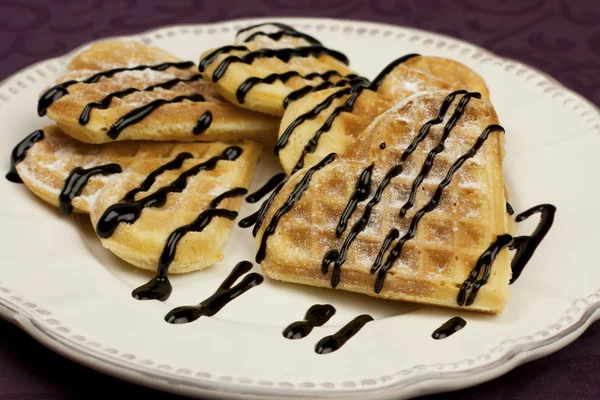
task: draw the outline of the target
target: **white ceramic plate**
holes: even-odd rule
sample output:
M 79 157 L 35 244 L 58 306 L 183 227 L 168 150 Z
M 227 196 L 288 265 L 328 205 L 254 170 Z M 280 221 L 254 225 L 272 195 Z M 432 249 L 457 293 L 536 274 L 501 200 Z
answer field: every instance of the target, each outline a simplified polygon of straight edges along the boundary
M 136 301 L 130 296 L 131 290 L 149 279 L 150 275 L 132 268 L 101 247 L 86 216 L 65 218 L 22 187 L 0 179 L 0 313 L 55 351 L 88 366 L 129 381 L 187 395 L 233 398 L 296 397 L 396 398 L 467 387 L 496 377 L 524 362 L 555 351 L 577 338 L 600 313 L 600 273 L 595 256 L 600 220 L 597 183 L 600 114 L 589 102 L 533 69 L 458 40 L 418 30 L 363 22 L 313 19 L 281 19 L 321 39 L 328 46 L 347 53 L 356 69 L 370 78 L 392 59 L 409 52 L 450 57 L 466 64 L 485 77 L 506 133 L 507 153 L 505 173 L 516 212 L 547 201 L 558 207 L 554 226 L 517 283 L 510 288 L 511 299 L 504 313 L 497 317 L 374 299 L 365 296 L 268 281 L 229 304 L 218 315 L 184 325 L 169 325 L 162 318 L 174 306 L 197 303 L 210 295 L 238 260 L 253 260 L 254 245 L 248 230 L 235 229 L 226 249 L 226 260 L 201 272 L 173 278 L 174 293 L 166 303 Z M 0 144 L 5 172 L 11 148 L 26 134 L 49 123 L 36 117 L 36 101 L 40 91 L 64 73 L 71 54 L 29 66 L 0 85 L 0 120 L 3 126 Z M 203 50 L 231 42 L 235 30 L 262 20 L 243 20 L 207 25 L 169 27 L 129 37 L 164 48 L 185 59 L 197 60 Z M 310 304 L 331 302 L 339 311 L 329 322 L 301 341 L 285 340 L 280 333 L 287 324 L 302 317 Z M 337 352 L 323 356 L 314 353 L 315 342 L 363 312 L 376 318 Z M 436 341 L 430 338 L 433 330 L 457 313 L 469 321 L 466 328 L 448 339 Z M 252 185 L 256 189 L 277 169 L 277 162 L 266 151 Z M 529 221 L 518 226 L 525 234 L 532 231 L 535 221 Z M 245 203 L 240 214 L 246 216 L 257 208 Z

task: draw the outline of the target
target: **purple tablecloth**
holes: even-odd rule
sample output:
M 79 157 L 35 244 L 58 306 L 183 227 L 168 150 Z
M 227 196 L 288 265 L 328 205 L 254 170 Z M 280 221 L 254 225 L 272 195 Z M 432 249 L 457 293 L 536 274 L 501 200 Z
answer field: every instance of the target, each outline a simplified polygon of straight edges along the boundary
M 164 25 L 206 22 L 253 16 L 310 16 L 361 19 L 416 27 L 455 36 L 476 43 L 501 55 L 514 58 L 534 66 L 550 74 L 600 106 L 600 0 L 496 0 L 492 1 L 472 0 L 379 0 L 369 1 L 343 0 L 313 0 L 295 1 L 273 0 L 217 1 L 113 0 L 0 0 L 0 79 L 36 61 L 60 55 L 89 40 L 105 36 L 133 33 Z M 164 398 L 164 394 L 116 380 L 73 363 L 47 350 L 9 323 L 0 320 L 0 399 L 61 399 L 118 394 L 144 399 Z M 574 343 L 553 355 L 524 365 L 496 380 L 473 388 L 438 397 L 468 399 L 556 399 L 561 398 L 600 399 L 600 324 L 595 324 Z

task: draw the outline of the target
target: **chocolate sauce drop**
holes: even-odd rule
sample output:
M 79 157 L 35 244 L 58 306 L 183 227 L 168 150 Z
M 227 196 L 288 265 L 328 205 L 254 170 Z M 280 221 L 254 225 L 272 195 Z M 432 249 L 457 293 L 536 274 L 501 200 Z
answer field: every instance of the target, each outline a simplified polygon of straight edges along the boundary
M 315 172 L 321 169 L 335 160 L 336 154 L 334 153 L 330 153 L 319 162 L 312 167 L 308 169 L 302 178 L 291 193 L 283 205 L 274 214 L 269 224 L 263 233 L 256 256 L 256 262 L 260 264 L 264 259 L 266 255 L 266 248 L 268 237 L 274 234 L 278 223 L 282 216 L 291 210 L 297 201 L 299 201 L 303 194 L 308 188 Z
M 240 283 L 234 286 L 235 281 L 251 270 L 252 264 L 247 261 L 242 261 L 236 265 L 232 271 L 219 287 L 215 293 L 211 296 L 197 305 L 177 307 L 169 312 L 164 318 L 166 322 L 173 324 L 180 324 L 193 322 L 202 316 L 213 316 L 219 312 L 224 306 L 250 289 L 259 285 L 263 282 L 264 278 L 259 273 L 251 273 L 245 276 Z
M 238 226 L 242 228 L 248 228 L 256 224 L 258 216 L 260 212 L 260 210 L 259 210 L 254 213 L 242 219 L 238 222 Z
M 207 110 L 198 118 L 196 126 L 193 129 L 193 134 L 195 135 L 199 135 L 206 131 L 210 126 L 213 120 L 213 116 L 210 110 Z
M 511 216 L 514 214 L 514 210 L 510 203 L 508 202 L 506 202 L 506 209 L 507 213 Z
M 28 151 L 34 144 L 40 141 L 44 138 L 44 132 L 41 130 L 36 130 L 29 135 L 20 142 L 15 146 L 11 153 L 11 166 L 9 172 L 5 175 L 6 179 L 14 183 L 23 183 L 22 179 L 19 176 L 16 169 L 16 165 L 22 161 L 25 158 Z
M 326 304 L 325 305 L 317 304 L 310 307 L 306 313 L 303 321 L 296 321 L 286 327 L 282 333 L 285 338 L 294 340 L 303 338 L 309 335 L 314 327 L 318 327 L 323 325 L 336 313 L 336 309 L 332 305 Z
M 315 352 L 318 354 L 327 354 L 335 351 L 342 347 L 345 343 L 362 329 L 365 324 L 374 320 L 371 316 L 364 314 L 355 318 L 333 335 L 327 336 L 321 339 L 315 346 Z
M 73 210 L 72 202 L 74 198 L 79 196 L 86 186 L 90 178 L 95 175 L 105 175 L 121 173 L 122 169 L 120 165 L 113 163 L 110 164 L 102 165 L 86 169 L 79 167 L 73 169 L 67 178 L 58 198 L 59 208 L 62 213 L 66 215 L 71 214 Z
M 253 193 L 246 197 L 246 202 L 251 203 L 255 203 L 262 199 L 266 195 L 273 190 L 285 179 L 286 175 L 285 173 L 279 173 L 270 178 L 263 186 Z
M 190 61 L 185 62 L 167 62 L 155 65 L 140 65 L 132 67 L 124 67 L 116 68 L 105 71 L 99 72 L 81 81 L 71 80 L 63 82 L 52 87 L 45 91 L 39 98 L 37 110 L 40 117 L 45 115 L 48 109 L 52 104 L 55 101 L 70 93 L 66 90 L 71 85 L 79 83 L 91 84 L 99 81 L 103 77 L 109 78 L 120 72 L 129 71 L 138 71 L 146 69 L 149 69 L 157 71 L 164 71 L 169 68 L 172 67 L 179 69 L 187 69 L 193 67 L 194 63 Z
M 453 317 L 446 322 L 432 333 L 432 338 L 437 340 L 444 339 L 452 335 L 460 330 L 466 326 L 467 322 L 463 318 L 459 317 Z
M 157 109 L 167 104 L 180 103 L 184 101 L 199 102 L 204 102 L 205 98 L 200 94 L 193 94 L 191 95 L 182 95 L 169 99 L 158 99 L 154 100 L 149 103 L 134 109 L 130 111 L 120 118 L 111 126 L 107 132 L 107 136 L 114 140 L 117 139 L 121 132 L 126 128 L 141 121 Z

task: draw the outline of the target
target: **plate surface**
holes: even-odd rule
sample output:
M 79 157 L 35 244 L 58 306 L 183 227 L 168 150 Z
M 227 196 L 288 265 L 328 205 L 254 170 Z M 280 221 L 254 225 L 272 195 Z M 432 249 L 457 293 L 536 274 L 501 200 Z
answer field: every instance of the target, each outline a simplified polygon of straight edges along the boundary
M 600 114 L 594 106 L 543 74 L 517 62 L 500 58 L 466 42 L 423 31 L 374 23 L 318 19 L 278 19 L 318 37 L 326 45 L 349 55 L 352 67 L 370 78 L 395 57 L 412 52 L 453 58 L 466 64 L 485 77 L 506 135 L 505 173 L 513 207 L 518 212 L 540 203 L 550 202 L 558 207 L 555 224 L 517 283 L 511 286 L 511 300 L 502 315 L 491 316 L 375 299 L 360 295 L 275 282 L 269 279 L 231 303 L 213 318 L 203 318 L 189 325 L 169 325 L 162 318 L 174 306 L 197 303 L 210 295 L 239 260 L 254 260 L 254 243 L 248 230 L 235 228 L 227 246 L 225 260 L 201 272 L 172 278 L 174 293 L 166 303 L 135 301 L 130 292 L 151 276 L 128 265 L 101 247 L 86 216 L 64 218 L 58 211 L 39 200 L 24 187 L 0 179 L 0 235 L 0 315 L 16 323 L 46 346 L 87 366 L 139 384 L 188 395 L 230 398 L 301 397 L 344 397 L 397 398 L 461 388 L 492 379 L 524 362 L 557 350 L 577 338 L 589 324 L 600 316 L 600 274 L 594 254 L 600 217 L 596 184 L 600 161 L 594 154 L 600 142 Z M 3 170 L 8 171 L 8 156 L 13 146 L 28 133 L 49 123 L 36 117 L 37 94 L 65 72 L 68 61 L 79 48 L 69 55 L 35 64 L 13 75 L 0 85 L 0 120 L 4 121 L 0 149 L 6 156 Z M 129 37 L 167 50 L 183 58 L 196 61 L 205 49 L 231 43 L 236 29 L 265 20 L 252 19 L 205 25 L 168 27 Z M 299 342 L 285 340 L 280 333 L 288 323 L 301 318 L 311 304 L 328 302 L 339 310 L 330 322 Z M 314 343 L 364 312 L 376 318 L 340 350 L 327 356 L 314 353 Z M 431 339 L 432 331 L 455 314 L 468 320 L 467 327 L 452 337 L 438 342 Z M 276 160 L 266 151 L 250 189 L 257 188 L 279 169 Z M 532 232 L 535 220 L 518 225 L 521 233 Z M 240 216 L 253 212 L 257 206 L 244 203 Z

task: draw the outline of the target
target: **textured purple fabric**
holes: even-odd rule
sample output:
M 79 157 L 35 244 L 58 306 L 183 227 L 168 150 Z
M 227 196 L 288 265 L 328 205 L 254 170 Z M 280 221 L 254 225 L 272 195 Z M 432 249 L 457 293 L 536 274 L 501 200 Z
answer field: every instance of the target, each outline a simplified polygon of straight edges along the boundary
M 218 1 L 168 0 L 0 0 L 0 79 L 33 62 L 60 55 L 91 39 L 120 34 L 134 33 L 163 25 L 206 22 L 245 17 L 308 16 L 361 19 L 416 27 L 455 36 L 480 45 L 501 55 L 511 57 L 539 68 L 600 106 L 600 0 L 452 0 L 378 0 L 368 1 L 346 0 L 311 0 L 295 1 L 273 0 Z M 164 394 L 116 380 L 73 363 L 47 350 L 6 321 L 0 321 L 0 400 L 15 399 L 63 399 L 120 394 L 145 399 L 164 398 Z M 600 325 L 595 324 L 574 343 L 555 354 L 522 366 L 498 379 L 473 388 L 435 397 L 451 399 L 600 399 Z

